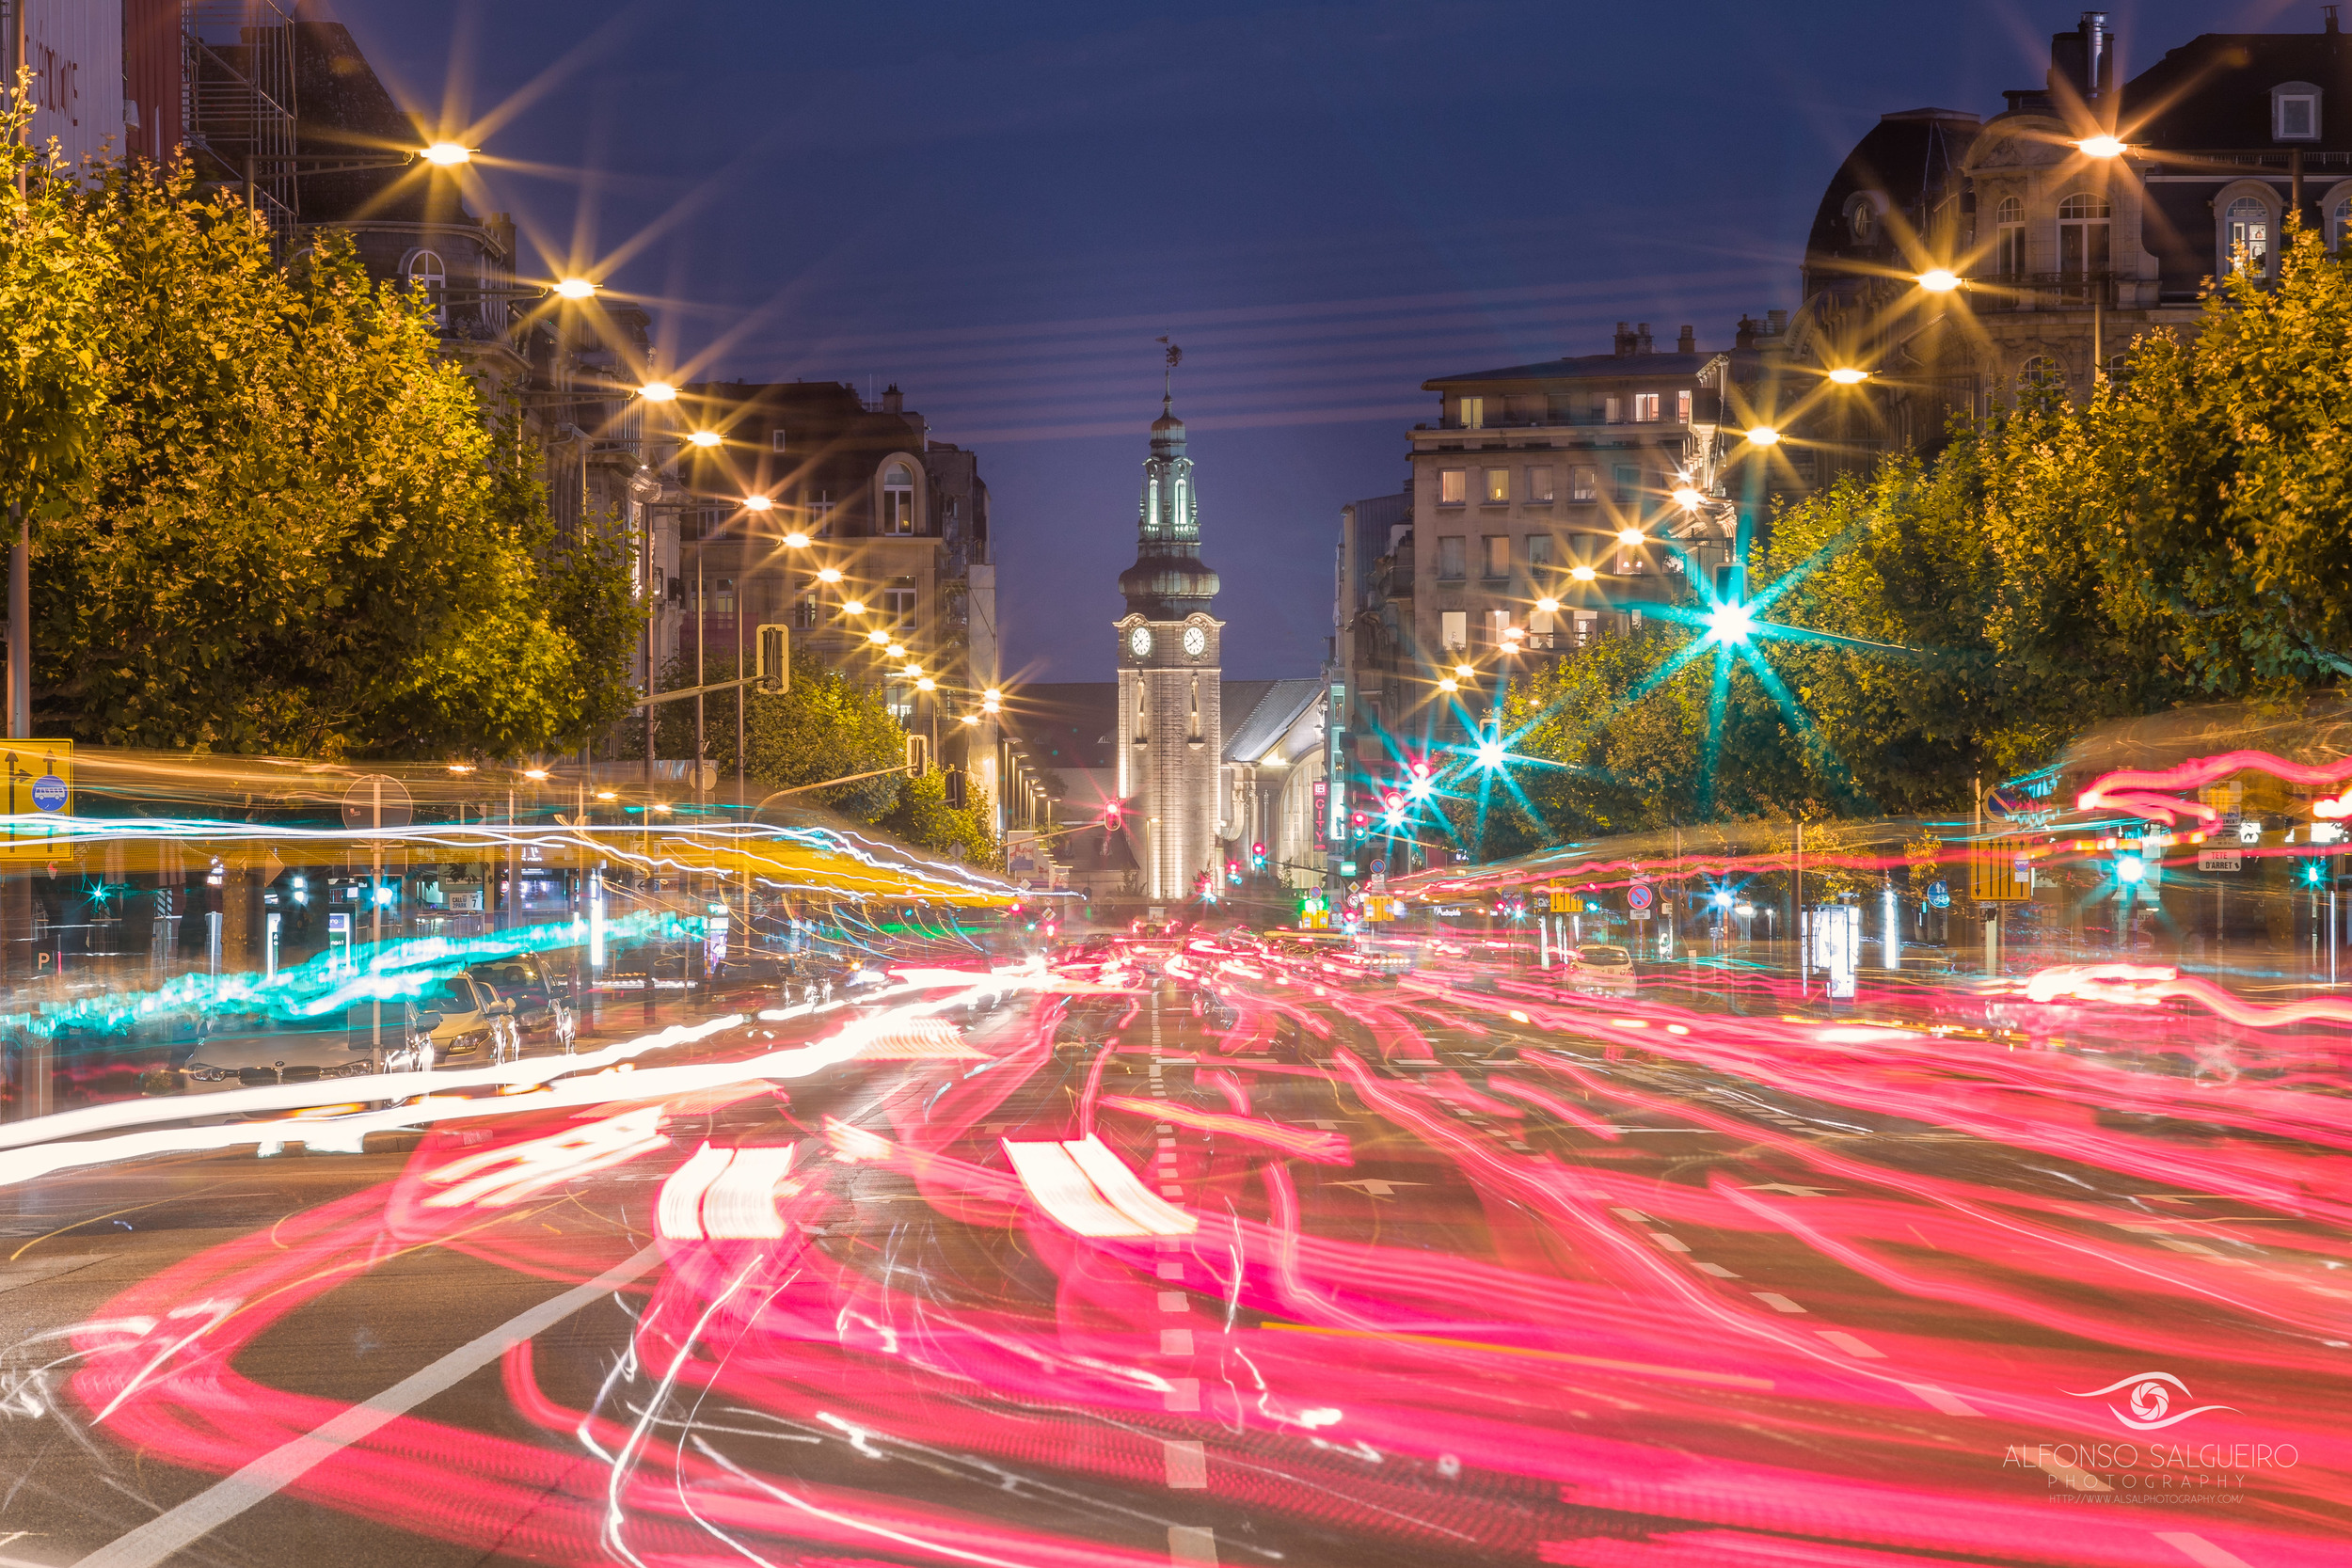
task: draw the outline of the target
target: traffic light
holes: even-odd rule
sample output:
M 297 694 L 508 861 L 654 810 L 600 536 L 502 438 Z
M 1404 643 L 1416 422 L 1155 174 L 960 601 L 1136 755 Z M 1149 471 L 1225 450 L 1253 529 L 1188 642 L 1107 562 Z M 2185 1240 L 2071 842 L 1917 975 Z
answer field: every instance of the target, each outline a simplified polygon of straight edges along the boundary
M 1237 859 L 1229 859 L 1226 864 L 1226 872 L 1229 882 L 1237 885 L 1242 881 L 1240 863 Z
M 1119 832 L 1122 825 L 1122 805 L 1115 800 L 1106 806 L 1103 819 L 1104 824 L 1107 830 L 1114 832 Z
M 1394 789 L 1384 793 L 1382 799 L 1384 808 L 1389 815 L 1394 816 L 1400 813 L 1405 802 L 1405 797 Z
M 1262 873 L 1266 867 L 1266 850 L 1263 843 L 1255 843 L 1251 849 L 1251 870 Z

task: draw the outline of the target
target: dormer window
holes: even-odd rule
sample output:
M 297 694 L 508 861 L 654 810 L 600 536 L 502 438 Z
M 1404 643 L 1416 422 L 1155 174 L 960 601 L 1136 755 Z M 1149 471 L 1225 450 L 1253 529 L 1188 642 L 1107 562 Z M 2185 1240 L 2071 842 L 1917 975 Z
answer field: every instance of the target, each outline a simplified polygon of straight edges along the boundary
M 2296 82 L 2279 85 L 2272 89 L 2274 140 L 2293 142 L 2318 141 L 2321 132 L 2321 88 L 2310 83 Z
M 1853 242 L 1857 246 L 1867 247 L 1876 242 L 1880 229 L 1880 209 L 1876 198 L 1871 193 L 1862 192 L 1851 196 L 1846 204 L 1845 218 Z

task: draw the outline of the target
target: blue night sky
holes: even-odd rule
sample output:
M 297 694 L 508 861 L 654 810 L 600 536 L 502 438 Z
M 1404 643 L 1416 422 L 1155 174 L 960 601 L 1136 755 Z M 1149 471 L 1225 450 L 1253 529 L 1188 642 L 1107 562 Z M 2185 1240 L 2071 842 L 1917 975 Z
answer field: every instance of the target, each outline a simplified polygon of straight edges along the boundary
M 1793 307 L 1801 240 L 1834 166 L 1881 112 L 1928 104 L 1996 113 L 2002 89 L 2042 85 L 2049 33 L 2076 24 L 2077 6 L 1896 1 L 1618 6 L 1431 0 L 1356 5 L 804 4 L 704 0 L 333 0 L 378 71 L 409 106 L 469 132 L 487 153 L 488 205 L 514 210 L 548 271 L 584 264 L 653 305 L 670 364 L 697 376 L 898 383 L 942 438 L 978 449 L 992 494 L 1009 676 L 1064 680 L 1109 677 L 1117 573 L 1133 559 L 1139 467 L 1160 389 L 1159 334 L 1185 348 L 1177 391 L 1197 460 L 1206 559 L 1222 574 L 1228 677 L 1314 674 L 1328 631 L 1338 509 L 1402 483 L 1406 427 L 1433 414 L 1428 376 L 1606 348 L 1614 321 L 1648 321 L 1661 340 L 1691 322 L 1704 348 L 1726 345 L 1739 314 Z M 2316 4 L 2150 2 L 2111 10 L 2126 75 L 2201 31 L 2317 31 Z

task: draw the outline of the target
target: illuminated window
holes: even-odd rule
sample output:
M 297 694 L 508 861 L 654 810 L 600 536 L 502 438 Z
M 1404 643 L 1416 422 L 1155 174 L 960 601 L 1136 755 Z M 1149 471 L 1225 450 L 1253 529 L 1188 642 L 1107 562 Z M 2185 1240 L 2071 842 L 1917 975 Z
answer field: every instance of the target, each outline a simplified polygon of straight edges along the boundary
M 892 463 L 883 476 L 882 510 L 880 531 L 885 535 L 905 536 L 915 532 L 915 499 L 914 473 L 905 463 Z
M 1527 542 L 1527 561 L 1532 571 L 1548 570 L 1553 563 L 1553 540 L 1549 534 L 1529 535 Z
M 1482 537 L 1482 577 L 1490 579 L 1507 578 L 1510 573 L 1510 538 L 1507 534 Z
M 1597 500 L 1597 469 L 1591 467 L 1579 466 L 1571 468 L 1571 490 L 1569 499 L 1573 502 L 1590 503 Z
M 2331 249 L 2342 251 L 2347 230 L 2352 228 L 2352 197 L 2348 197 L 2336 202 L 2330 216 L 2328 239 Z
M 1484 499 L 1488 504 L 1507 503 L 1509 499 L 1508 469 L 1497 467 L 1485 470 Z
M 2061 200 L 2058 213 L 2059 271 L 2062 277 L 2081 277 L 2102 276 L 2108 270 L 2110 251 L 2111 203 L 2103 196 L 2077 193 Z
M 405 280 L 412 290 L 420 291 L 426 296 L 436 325 L 447 326 L 449 321 L 446 288 L 447 277 L 444 261 L 435 251 L 420 249 L 410 253 L 404 265 Z
M 1692 411 L 1693 394 L 1691 390 L 1686 389 L 1677 392 L 1677 421 L 1686 424 L 1691 422 Z
M 1636 423 L 1657 422 L 1661 419 L 1661 396 L 1657 393 L 1639 393 L 1633 397 L 1633 419 Z
M 1458 400 L 1458 425 L 1464 429 L 1479 429 L 1484 427 L 1484 398 L 1464 396 Z
M 734 584 L 731 579 L 720 579 L 713 590 L 711 612 L 723 616 L 732 616 L 735 610 Z
M 1457 506 L 1467 503 L 1467 470 L 1459 468 L 1440 469 L 1438 501 L 1439 505 Z
M 1533 466 L 1526 470 L 1527 500 L 1537 503 L 1549 503 L 1554 500 L 1553 469 L 1549 466 Z
M 2019 198 L 2013 196 L 2003 198 L 1996 210 L 1996 237 L 1995 268 L 1998 277 L 2014 279 L 2022 277 L 2026 271 L 2026 233 L 2023 204 Z
M 1491 647 L 1502 645 L 1506 641 L 1505 634 L 1511 626 L 1511 612 L 1507 610 L 1493 610 L 1486 612 L 1482 628 L 1485 645 Z
M 1465 539 L 1461 536 L 1441 536 L 1438 540 L 1438 577 L 1439 580 L 1457 581 L 1465 578 Z
M 1440 612 L 1441 642 L 1444 650 L 1450 652 L 1467 647 L 1467 611 L 1451 610 Z
M 2228 208 L 2224 234 L 2224 264 L 2228 270 L 2242 270 L 2253 276 L 2266 276 L 2270 217 L 2268 205 L 2260 198 L 2249 196 L 2234 199 Z
M 1613 396 L 1604 399 L 1604 415 L 1606 423 L 1613 424 L 1622 422 L 1622 399 Z

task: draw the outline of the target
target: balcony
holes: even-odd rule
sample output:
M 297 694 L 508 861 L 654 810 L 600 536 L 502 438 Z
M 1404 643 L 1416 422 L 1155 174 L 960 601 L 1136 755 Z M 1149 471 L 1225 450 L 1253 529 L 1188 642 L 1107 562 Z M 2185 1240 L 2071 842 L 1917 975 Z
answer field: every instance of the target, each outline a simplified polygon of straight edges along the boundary
M 2085 309 L 2100 306 L 2110 310 L 2122 308 L 2123 293 L 2137 283 L 2107 271 L 2087 274 L 2027 274 L 1970 279 L 1967 298 L 1971 308 L 1979 314 Z

